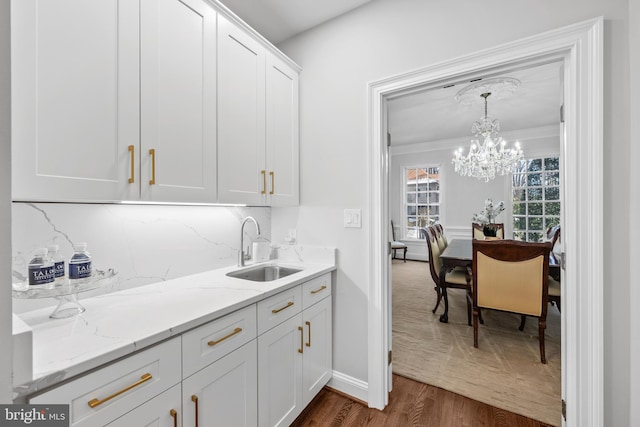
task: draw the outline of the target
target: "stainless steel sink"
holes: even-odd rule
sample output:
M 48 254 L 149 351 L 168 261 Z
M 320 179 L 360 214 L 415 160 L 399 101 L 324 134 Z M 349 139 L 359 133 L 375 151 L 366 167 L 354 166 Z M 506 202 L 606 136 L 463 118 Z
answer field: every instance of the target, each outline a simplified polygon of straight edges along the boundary
M 237 278 L 260 282 L 264 282 L 276 280 L 301 271 L 301 269 L 292 268 L 274 265 L 263 265 L 253 268 L 245 269 L 233 271 L 226 274 L 227 276 Z

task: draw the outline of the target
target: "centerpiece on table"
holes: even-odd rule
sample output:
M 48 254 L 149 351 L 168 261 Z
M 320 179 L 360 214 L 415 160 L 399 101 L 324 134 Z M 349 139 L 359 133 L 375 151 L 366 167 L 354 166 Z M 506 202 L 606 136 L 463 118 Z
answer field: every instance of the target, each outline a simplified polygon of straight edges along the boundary
M 479 213 L 474 213 L 472 220 L 474 222 L 483 225 L 483 231 L 485 236 L 490 237 L 496 237 L 498 227 L 494 225 L 495 223 L 495 219 L 505 208 L 503 200 L 496 204 L 494 204 L 492 198 L 485 199 L 485 208 Z

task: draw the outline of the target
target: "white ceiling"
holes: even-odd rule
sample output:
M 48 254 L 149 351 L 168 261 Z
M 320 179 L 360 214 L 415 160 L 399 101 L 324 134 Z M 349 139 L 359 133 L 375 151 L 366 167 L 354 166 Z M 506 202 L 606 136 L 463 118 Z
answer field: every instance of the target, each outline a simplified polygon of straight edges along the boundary
M 479 96 L 477 104 L 463 105 L 455 101 L 454 97 L 458 91 L 470 84 L 467 80 L 452 87 L 430 89 L 388 101 L 389 115 L 389 130 L 393 145 L 445 140 L 463 137 L 472 137 L 471 125 L 485 114 L 483 100 Z M 560 88 L 561 63 L 553 63 L 490 77 L 514 77 L 521 81 L 520 87 L 514 94 L 502 99 L 493 101 L 488 97 L 488 116 L 499 119 L 502 132 L 535 128 L 559 123 L 559 111 L 561 103 Z
M 371 1 L 372 0 L 219 0 L 226 6 L 248 24 L 273 44 L 279 43 L 293 36 L 334 18 Z

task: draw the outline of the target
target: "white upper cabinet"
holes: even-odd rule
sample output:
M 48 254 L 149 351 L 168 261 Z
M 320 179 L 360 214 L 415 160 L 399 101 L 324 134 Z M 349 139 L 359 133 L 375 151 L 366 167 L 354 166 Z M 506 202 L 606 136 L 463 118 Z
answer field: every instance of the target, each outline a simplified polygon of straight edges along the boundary
M 216 202 L 216 12 L 204 0 L 141 0 L 141 47 L 140 51 L 141 101 L 141 199 L 146 200 L 180 202 Z
M 132 166 L 128 146 L 139 147 L 139 6 L 137 1 L 127 0 L 57 0 L 53 1 L 13 0 L 12 7 L 12 179 L 14 200 L 70 201 L 138 199 L 140 186 L 129 182 Z
M 268 195 L 268 204 L 281 206 L 286 205 L 299 205 L 299 113 L 298 98 L 299 76 L 298 72 L 270 52 L 267 56 L 266 73 L 266 154 L 267 158 L 266 167 L 269 176 Z
M 218 16 L 218 174 L 219 198 L 222 202 L 251 204 L 256 205 L 263 204 L 267 179 L 265 166 L 265 49 L 259 42 L 222 16 Z
M 222 16 L 218 16 L 218 197 L 221 202 L 257 205 L 298 205 L 299 162 L 298 155 L 298 71 L 277 57 L 255 38 Z

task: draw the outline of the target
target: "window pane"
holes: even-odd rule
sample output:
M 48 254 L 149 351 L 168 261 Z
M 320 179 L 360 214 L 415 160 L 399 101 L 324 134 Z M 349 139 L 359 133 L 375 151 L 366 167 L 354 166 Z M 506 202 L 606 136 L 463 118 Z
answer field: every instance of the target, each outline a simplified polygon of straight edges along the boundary
M 527 185 L 530 186 L 541 186 L 542 184 L 542 174 L 540 173 L 532 173 L 527 176 Z
M 439 181 L 434 181 L 436 182 L 431 181 L 433 182 L 430 182 L 428 187 L 429 191 L 439 191 L 440 187 L 440 185 Z
M 515 202 L 524 201 L 526 198 L 526 191 L 523 189 L 514 189 L 513 192 L 513 201 Z
M 546 170 L 558 170 L 559 168 L 559 159 L 558 157 L 554 157 L 552 158 L 545 158 L 544 161 L 544 165 Z
M 421 204 L 425 204 L 428 203 L 428 193 L 418 193 L 417 196 L 417 202 Z
M 534 159 L 529 161 L 527 170 L 530 172 L 541 171 L 542 169 L 542 159 Z
M 411 216 L 415 216 L 417 213 L 417 208 L 414 204 L 414 206 L 407 206 L 407 215 Z
M 517 216 L 513 218 L 513 226 L 514 230 L 525 230 L 526 228 L 526 224 L 525 217 Z
M 513 233 L 513 238 L 514 240 L 525 241 L 525 233 L 520 231 Z
M 540 188 L 529 188 L 527 191 L 528 199 L 531 200 L 542 200 L 542 189 Z
M 533 231 L 534 230 L 540 230 L 540 232 L 543 228 L 543 219 L 540 217 L 529 217 L 528 220 L 528 229 Z
M 526 212 L 530 215 L 541 215 L 543 214 L 543 210 L 542 203 L 529 203 L 528 206 L 528 212 Z
M 559 187 L 551 187 L 549 188 L 545 188 L 545 200 L 560 200 Z
M 416 226 L 416 217 L 407 217 L 407 222 L 406 227 L 411 228 Z
M 545 172 L 545 185 L 550 186 L 558 186 L 560 182 L 559 173 L 560 172 Z
M 527 214 L 526 213 L 526 203 L 514 203 L 513 206 L 513 214 L 516 215 L 522 214 L 521 215 Z
M 527 240 L 530 242 L 541 242 L 542 240 L 543 233 L 539 232 L 531 232 L 527 233 Z
M 415 204 L 416 202 L 416 194 L 414 193 L 407 193 L 407 203 L 410 204 Z
M 545 228 L 547 228 L 555 226 L 560 224 L 560 218 L 558 217 L 546 217 L 545 220 Z
M 551 202 L 545 204 L 545 215 L 560 215 L 560 202 Z

